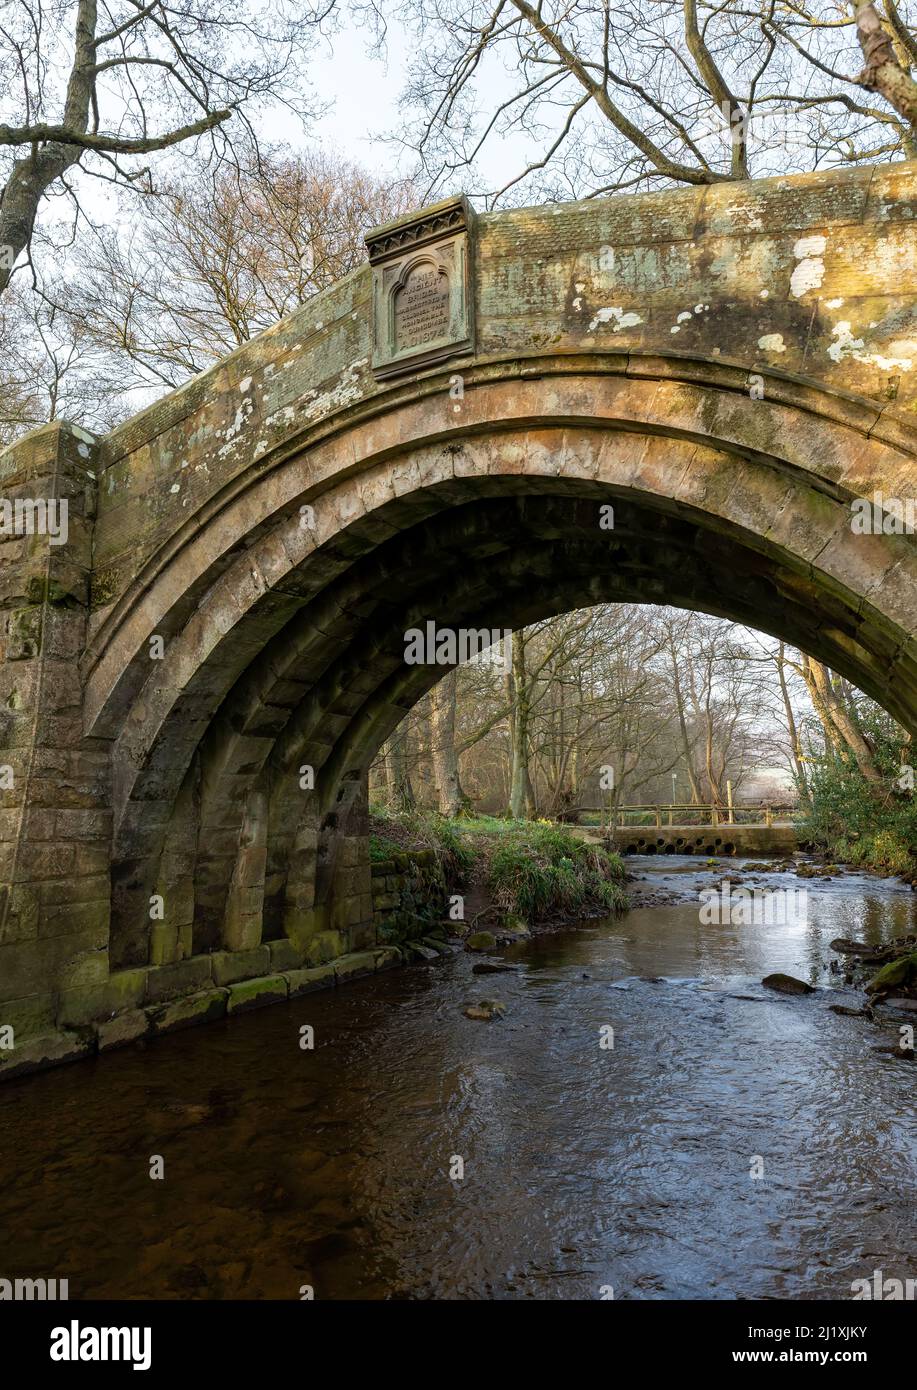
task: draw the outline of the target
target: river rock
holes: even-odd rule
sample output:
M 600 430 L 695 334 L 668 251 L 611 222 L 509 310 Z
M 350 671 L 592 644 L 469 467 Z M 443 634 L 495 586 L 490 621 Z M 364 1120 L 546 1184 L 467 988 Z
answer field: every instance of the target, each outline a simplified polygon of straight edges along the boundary
M 866 1009 L 858 1009 L 836 1004 L 828 1006 L 831 1012 L 846 1017 L 869 1017 L 870 1015 Z
M 491 999 L 483 999 L 478 1002 L 465 1006 L 464 1013 L 466 1017 L 473 1020 L 489 1021 L 503 1016 L 506 1011 L 506 1006 L 502 1001 Z
M 775 973 L 765 977 L 762 981 L 763 986 L 781 993 L 796 996 L 814 992 L 813 987 L 803 981 L 791 976 L 781 973 Z
M 886 991 L 897 986 L 906 986 L 912 981 L 917 979 L 917 952 L 913 952 L 888 963 L 882 967 L 866 986 L 867 993 L 874 993 Z
M 912 998 L 901 996 L 887 997 L 883 1002 L 886 1008 L 899 1010 L 905 1012 L 917 1012 L 917 998 Z
M 510 964 L 498 962 L 487 962 L 483 961 L 475 963 L 472 969 L 472 973 L 478 975 L 496 973 L 513 972 L 518 968 Z
M 915 1057 L 914 1049 L 898 1045 L 887 1045 L 877 1046 L 872 1049 L 874 1052 L 890 1056 L 896 1059 L 912 1061 Z
M 835 938 L 830 943 L 830 949 L 840 954 L 849 955 L 872 955 L 876 950 L 876 946 L 846 938 Z
M 527 938 L 531 936 L 531 927 L 522 919 L 516 916 L 508 916 L 499 932 L 501 940 L 513 941 L 522 938 Z
M 486 931 L 480 931 L 472 934 L 467 937 L 465 943 L 467 949 L 471 951 L 480 952 L 486 952 L 493 951 L 497 945 L 497 939 L 493 933 Z

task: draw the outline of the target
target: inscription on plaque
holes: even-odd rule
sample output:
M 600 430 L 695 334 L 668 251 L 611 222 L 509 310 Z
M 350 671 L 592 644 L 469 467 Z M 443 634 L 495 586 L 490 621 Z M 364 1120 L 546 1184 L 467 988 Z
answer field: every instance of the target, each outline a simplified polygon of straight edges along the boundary
M 374 229 L 366 237 L 372 271 L 372 368 L 379 379 L 428 368 L 453 356 L 471 353 L 474 346 L 474 298 L 468 282 L 473 263 L 472 246 L 473 212 L 463 197 L 452 197 Z
M 439 340 L 448 335 L 450 326 L 450 292 L 448 276 L 443 269 L 430 265 L 420 265 L 410 272 L 404 285 L 397 293 L 394 308 L 397 351 L 401 351 Z

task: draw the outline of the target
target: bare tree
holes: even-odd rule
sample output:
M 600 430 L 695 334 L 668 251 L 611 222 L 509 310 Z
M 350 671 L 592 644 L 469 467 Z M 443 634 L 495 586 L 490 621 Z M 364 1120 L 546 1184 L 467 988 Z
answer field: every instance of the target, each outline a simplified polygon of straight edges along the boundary
M 593 0 L 400 0 L 394 11 L 414 34 L 424 57 L 412 69 L 403 99 L 407 125 L 400 138 L 418 153 L 430 190 L 470 180 L 493 143 L 516 165 L 511 177 L 498 184 L 482 181 L 477 189 L 493 203 L 511 190 L 522 197 L 582 197 L 620 189 L 669 183 L 701 185 L 864 159 L 917 156 L 917 32 L 913 2 L 849 0 L 826 7 L 803 0 Z M 364 1 L 378 17 L 377 0 Z
M 239 134 L 251 138 L 254 109 L 278 102 L 295 115 L 305 116 L 309 108 L 303 97 L 303 62 L 322 14 L 286 0 L 266 5 L 251 0 L 28 0 L 7 0 L 0 30 L 0 288 L 5 291 L 17 259 L 28 254 L 41 207 L 53 193 L 68 193 L 79 212 L 81 195 L 73 176 L 78 169 L 129 188 L 151 186 L 151 157 L 208 137 L 215 155 L 225 154 Z
M 352 164 L 328 154 L 314 153 L 282 158 L 252 151 L 242 167 L 216 170 L 210 177 L 199 167 L 166 182 L 159 196 L 143 199 L 142 216 L 127 235 L 115 229 L 101 231 L 85 245 L 81 277 L 68 289 L 67 308 L 73 322 L 111 358 L 122 391 L 142 386 L 175 387 L 230 352 L 365 261 L 364 232 L 398 214 L 413 202 L 412 186 L 403 180 L 381 181 Z
M 63 310 L 53 300 L 13 285 L 0 302 L 0 448 L 30 429 L 60 418 L 88 428 L 113 425 L 114 419 L 108 410 L 109 379 L 104 362 L 84 332 L 76 330 Z
M 438 811 L 447 816 L 455 818 L 467 804 L 467 799 L 462 789 L 459 772 L 459 761 L 456 743 L 456 670 L 452 669 L 431 691 L 431 753 L 434 785 Z

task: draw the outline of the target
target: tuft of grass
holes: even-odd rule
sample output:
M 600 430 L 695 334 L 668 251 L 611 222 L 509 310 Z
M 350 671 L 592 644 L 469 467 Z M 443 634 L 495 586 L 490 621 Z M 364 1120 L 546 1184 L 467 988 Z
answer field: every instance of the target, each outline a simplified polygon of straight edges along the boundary
M 487 884 L 492 900 L 508 916 L 516 916 L 530 922 L 542 921 L 550 917 L 569 916 L 587 910 L 624 911 L 628 901 L 622 887 L 624 869 L 620 858 L 551 824 L 536 822 L 517 827 L 493 850 L 489 860 Z
M 395 853 L 402 853 L 420 849 L 433 849 L 447 881 L 453 884 L 462 884 L 474 858 L 473 852 L 463 842 L 454 822 L 434 812 L 418 810 L 392 814 L 371 807 L 370 857 L 373 862 L 385 861 Z

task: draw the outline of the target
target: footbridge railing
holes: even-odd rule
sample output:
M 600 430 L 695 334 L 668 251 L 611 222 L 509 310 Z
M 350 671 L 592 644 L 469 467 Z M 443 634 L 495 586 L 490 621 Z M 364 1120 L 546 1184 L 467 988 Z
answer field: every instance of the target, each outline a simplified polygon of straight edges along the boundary
M 601 826 L 611 829 L 645 826 L 658 828 L 696 826 L 756 825 L 770 827 L 778 823 L 791 823 L 798 809 L 790 805 L 756 804 L 737 805 L 682 803 L 672 803 L 622 804 L 613 808 L 597 806 L 583 806 L 564 813 L 564 819 L 580 818 L 590 814 L 599 816 Z

